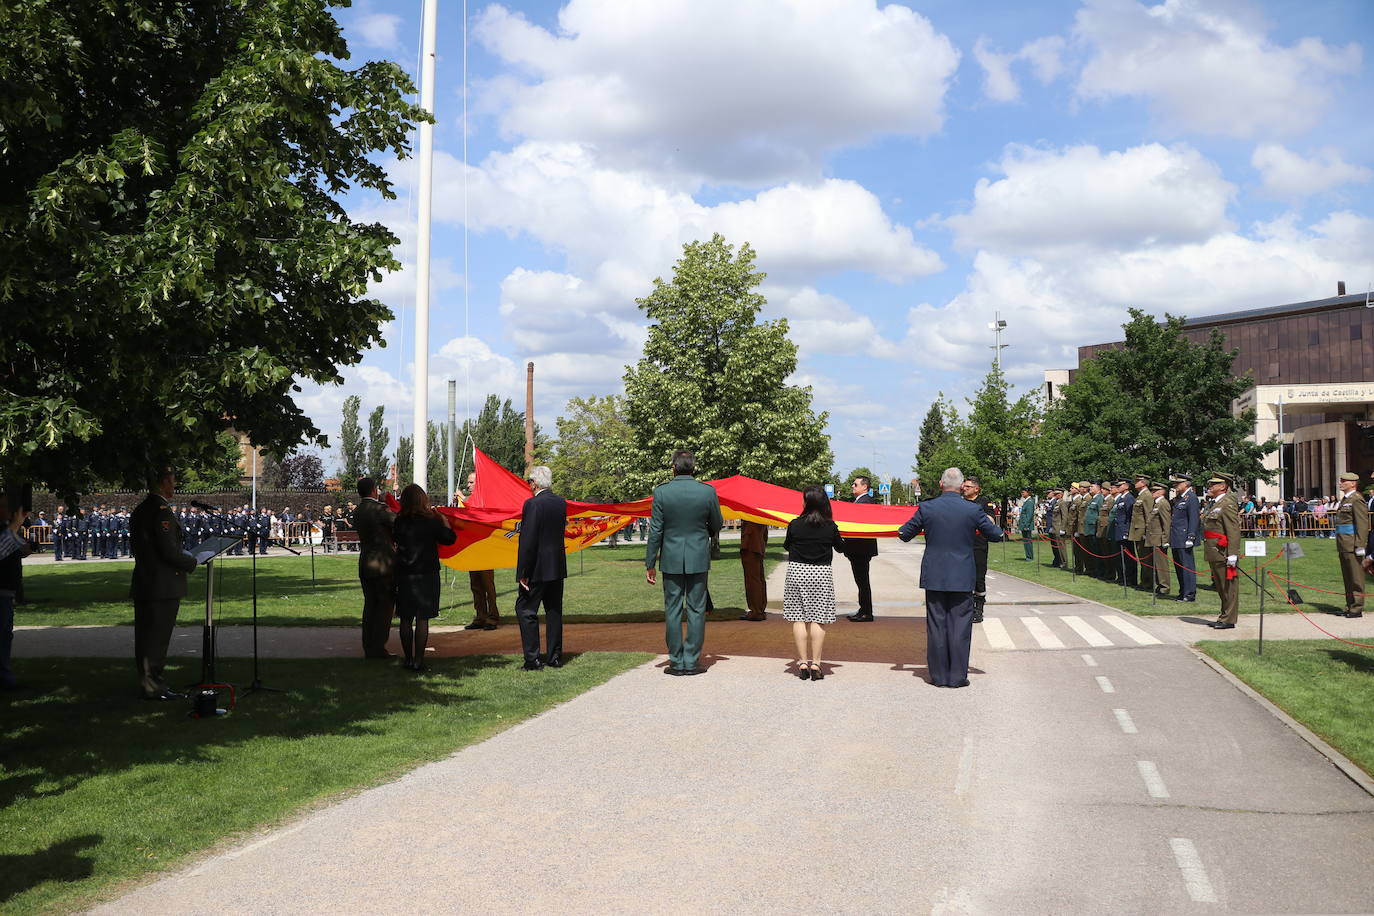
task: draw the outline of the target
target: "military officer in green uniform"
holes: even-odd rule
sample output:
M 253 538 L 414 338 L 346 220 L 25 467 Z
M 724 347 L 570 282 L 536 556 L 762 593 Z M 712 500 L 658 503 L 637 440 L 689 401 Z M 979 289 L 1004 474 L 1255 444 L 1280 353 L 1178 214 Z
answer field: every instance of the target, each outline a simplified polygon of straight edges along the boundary
M 1154 587 L 1153 564 L 1146 541 L 1149 521 L 1154 505 L 1154 501 L 1150 494 L 1150 479 L 1145 475 L 1137 474 L 1134 478 L 1135 500 L 1132 507 L 1128 531 L 1128 537 L 1131 551 L 1138 560 L 1139 566 L 1139 575 L 1136 587 L 1142 591 L 1149 591 Z
M 1168 540 L 1172 517 L 1172 509 L 1163 484 L 1152 484 L 1149 489 L 1150 497 L 1139 501 L 1148 503 L 1146 529 L 1144 544 L 1149 552 L 1140 556 L 1153 566 L 1151 583 L 1157 595 L 1167 595 L 1172 581 L 1170 561 L 1168 554 Z
M 1362 561 L 1366 556 L 1366 547 L 1370 531 L 1370 510 L 1365 500 L 1358 492 L 1359 474 L 1347 472 L 1340 475 L 1338 483 L 1340 494 L 1333 518 L 1338 554 L 1345 590 L 1346 605 L 1344 615 L 1348 618 L 1360 618 L 1363 614 L 1365 577 Z
M 1216 629 L 1233 629 L 1238 619 L 1239 598 L 1238 563 L 1241 541 L 1241 529 L 1239 505 L 1232 491 L 1232 477 L 1218 472 L 1208 480 L 1209 501 L 1202 510 L 1202 523 L 1204 542 L 1204 554 L 1220 599 L 1220 618 L 1210 625 Z
M 711 559 L 711 540 L 718 535 L 723 523 L 718 498 L 713 488 L 694 479 L 695 457 L 690 450 L 678 450 L 673 457 L 674 478 L 654 490 L 645 561 L 647 583 L 656 584 L 658 567 L 663 571 L 666 636 L 669 660 L 665 673 L 676 676 L 702 674 L 699 662 L 704 641 L 708 575 Z M 683 635 L 684 613 L 687 627 L 686 640 Z
M 1098 541 L 1098 531 L 1101 509 L 1104 499 L 1100 482 L 1092 481 L 1087 484 L 1088 493 L 1083 508 L 1083 518 L 1081 523 L 1082 535 L 1080 539 L 1085 549 L 1085 567 L 1088 574 L 1100 578 L 1102 574 L 1100 556 L 1103 552 Z
M 178 613 L 180 601 L 187 593 L 187 573 L 195 568 L 196 560 L 183 550 L 182 527 L 167 503 L 176 486 L 175 472 L 165 468 L 156 478 L 153 489 L 134 511 L 130 520 L 131 544 L 135 559 L 131 587 L 135 615 L 134 634 L 134 654 L 143 696 L 149 700 L 173 700 L 184 698 L 162 680 L 166 656 Z

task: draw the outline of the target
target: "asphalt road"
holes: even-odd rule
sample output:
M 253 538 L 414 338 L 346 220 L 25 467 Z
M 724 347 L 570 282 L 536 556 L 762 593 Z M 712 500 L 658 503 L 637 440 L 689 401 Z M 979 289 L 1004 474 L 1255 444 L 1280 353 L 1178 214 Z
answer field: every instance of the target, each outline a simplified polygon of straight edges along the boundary
M 825 681 L 805 683 L 789 675 L 785 652 L 726 655 L 707 635 L 710 671 L 698 678 L 663 678 L 661 658 L 501 735 L 132 892 L 101 911 L 134 913 L 457 912 L 490 913 L 846 913 L 1374 912 L 1374 801 L 1285 726 L 1147 620 L 1137 620 L 1005 578 L 989 584 L 1003 593 L 989 611 L 1012 644 L 994 646 L 986 627 L 976 638 L 972 687 L 941 691 L 925 683 L 914 578 L 920 548 L 885 545 L 873 571 L 879 614 L 893 619 L 863 635 L 843 620 L 830 630 L 836 658 Z M 842 648 L 846 642 L 888 641 L 880 660 Z M 746 625 L 785 644 L 782 622 Z M 1108 622 L 1116 615 L 1136 633 Z

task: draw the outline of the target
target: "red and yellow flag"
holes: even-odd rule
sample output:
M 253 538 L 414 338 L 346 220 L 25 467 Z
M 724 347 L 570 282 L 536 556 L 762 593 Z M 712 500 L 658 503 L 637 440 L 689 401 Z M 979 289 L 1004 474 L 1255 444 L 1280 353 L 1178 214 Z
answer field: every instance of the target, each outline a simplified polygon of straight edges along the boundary
M 475 486 L 470 498 L 460 508 L 438 507 L 458 536 L 454 545 L 440 547 L 440 560 L 452 568 L 463 570 L 503 569 L 516 567 L 520 517 L 524 502 L 532 494 L 524 480 L 474 448 Z M 709 482 L 717 491 L 724 519 L 747 520 L 773 526 L 786 526 L 802 509 L 802 493 L 739 475 Z M 568 522 L 565 531 L 565 547 L 569 553 L 589 547 L 627 526 L 634 518 L 648 518 L 652 510 L 651 496 L 633 502 L 602 504 L 568 501 Z M 831 502 L 836 523 L 845 537 L 894 538 L 898 527 L 912 515 L 911 507 Z

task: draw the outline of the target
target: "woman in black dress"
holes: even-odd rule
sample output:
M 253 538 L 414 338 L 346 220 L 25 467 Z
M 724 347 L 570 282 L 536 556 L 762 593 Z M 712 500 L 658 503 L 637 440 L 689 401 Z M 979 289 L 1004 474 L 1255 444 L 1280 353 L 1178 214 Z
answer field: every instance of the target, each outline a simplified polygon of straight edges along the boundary
M 428 636 L 429 620 L 438 616 L 440 596 L 439 544 L 450 545 L 456 541 L 456 533 L 444 518 L 430 507 L 425 490 L 417 484 L 411 484 L 402 491 L 400 511 L 393 528 L 397 557 L 396 592 L 396 610 L 400 620 L 400 635 L 404 656 L 404 667 L 418 672 L 425 670 L 424 654 Z
M 833 521 L 830 501 L 823 487 L 813 484 L 803 491 L 803 513 L 789 523 L 783 547 L 788 551 L 788 565 L 784 593 L 784 618 L 793 622 L 793 631 L 798 655 L 797 672 L 802 679 L 820 680 L 824 677 L 820 665 L 825 632 L 822 626 L 833 623 L 836 617 L 833 579 L 831 565 L 834 551 L 843 552 L 844 544 L 837 526 Z

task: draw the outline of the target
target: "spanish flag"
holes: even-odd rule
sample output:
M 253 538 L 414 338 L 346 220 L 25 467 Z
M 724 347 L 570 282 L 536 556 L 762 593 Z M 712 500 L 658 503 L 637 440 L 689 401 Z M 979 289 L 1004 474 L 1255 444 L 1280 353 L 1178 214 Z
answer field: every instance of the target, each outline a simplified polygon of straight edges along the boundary
M 527 483 L 480 451 L 474 448 L 475 485 L 472 494 L 461 507 L 438 507 L 458 536 L 454 545 L 440 547 L 440 560 L 451 568 L 462 570 L 506 569 L 516 565 L 520 517 L 524 501 L 532 495 Z M 772 526 L 784 526 L 802 512 L 802 492 L 737 475 L 708 483 L 717 490 L 724 519 L 746 520 Z M 627 526 L 633 519 L 650 517 L 653 498 L 647 497 L 632 502 L 601 504 L 568 501 L 568 522 L 565 532 L 565 549 L 570 553 L 591 546 Z M 832 502 L 836 523 L 845 537 L 878 538 L 895 537 L 897 529 L 912 515 L 911 507 Z

